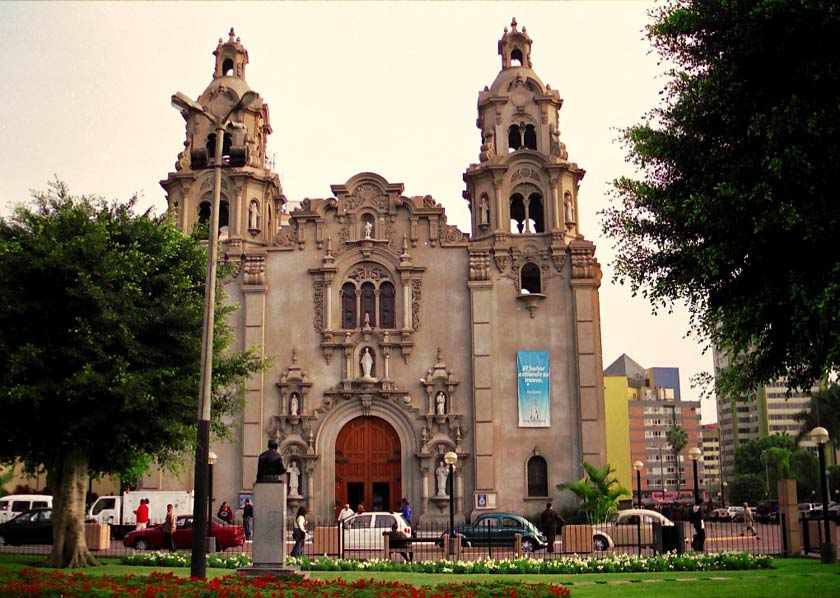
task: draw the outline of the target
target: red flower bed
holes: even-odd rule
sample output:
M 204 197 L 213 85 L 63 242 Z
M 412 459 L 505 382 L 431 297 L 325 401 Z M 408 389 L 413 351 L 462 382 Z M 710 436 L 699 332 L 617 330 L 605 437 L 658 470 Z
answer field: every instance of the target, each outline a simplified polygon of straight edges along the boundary
M 0 598 L 111 598 L 120 597 L 159 598 L 415 598 L 545 598 L 570 595 L 568 588 L 546 584 L 524 584 L 507 581 L 501 581 L 484 584 L 468 583 L 416 588 L 395 582 L 363 580 L 348 583 L 343 580 L 321 581 L 294 576 L 282 578 L 268 576 L 256 578 L 232 576 L 210 580 L 185 579 L 171 574 L 152 573 L 148 576 L 88 576 L 82 573 L 69 574 L 60 571 L 37 569 L 25 569 L 20 571 L 0 570 Z

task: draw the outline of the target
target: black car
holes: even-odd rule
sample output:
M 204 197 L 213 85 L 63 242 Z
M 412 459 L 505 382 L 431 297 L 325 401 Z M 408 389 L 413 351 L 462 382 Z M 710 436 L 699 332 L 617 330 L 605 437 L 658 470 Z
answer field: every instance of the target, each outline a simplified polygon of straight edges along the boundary
M 460 537 L 462 546 L 497 546 L 511 547 L 515 545 L 515 535 L 520 533 L 522 552 L 529 552 L 546 547 L 547 541 L 543 534 L 528 520 L 516 514 L 492 512 L 480 515 L 469 525 L 455 528 L 454 532 L 456 536 Z M 449 535 L 448 531 L 443 535 Z
M 9 545 L 36 544 L 52 544 L 53 540 L 51 514 L 52 516 L 52 508 L 38 508 L 23 512 L 14 518 L 0 525 L 0 546 Z

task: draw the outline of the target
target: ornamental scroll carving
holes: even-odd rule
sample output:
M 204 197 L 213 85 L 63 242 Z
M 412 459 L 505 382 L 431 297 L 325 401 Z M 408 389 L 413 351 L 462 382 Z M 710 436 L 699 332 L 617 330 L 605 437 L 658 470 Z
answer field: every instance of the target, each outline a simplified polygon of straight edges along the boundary
M 345 197 L 343 200 L 346 204 L 347 208 L 352 209 L 356 208 L 366 203 L 377 207 L 382 210 L 387 210 L 388 206 L 388 199 L 377 186 L 367 183 L 356 186 L 351 195 Z
M 421 297 L 422 281 L 419 279 L 414 279 L 411 281 L 412 297 L 412 327 L 415 332 L 420 329 L 420 311 Z
M 528 167 L 522 167 L 517 170 L 513 173 L 511 180 L 512 183 L 520 179 L 530 179 L 535 181 L 540 182 L 541 180 L 539 172 L 535 169 Z
M 316 332 L 322 332 L 324 328 L 325 315 L 324 310 L 324 280 L 313 280 L 313 296 L 314 318 L 313 323 Z
M 598 264 L 594 257 L 594 249 L 589 247 L 571 247 L 572 279 L 581 279 L 594 278 L 598 269 Z
M 290 248 L 294 246 L 297 241 L 296 226 L 292 225 L 293 226 L 284 227 L 275 234 L 272 240 L 272 245 L 279 247 L 286 247 Z
M 365 280 L 375 281 L 388 280 L 391 278 L 386 270 L 379 265 L 371 264 L 366 264 L 355 267 L 347 277 L 357 282 Z
M 490 280 L 490 260 L 488 252 L 481 252 L 479 253 L 471 253 L 469 256 L 469 280 L 474 281 Z
M 249 255 L 245 257 L 245 261 L 243 283 L 246 285 L 264 285 L 266 281 L 265 274 L 265 263 L 266 259 L 264 255 Z

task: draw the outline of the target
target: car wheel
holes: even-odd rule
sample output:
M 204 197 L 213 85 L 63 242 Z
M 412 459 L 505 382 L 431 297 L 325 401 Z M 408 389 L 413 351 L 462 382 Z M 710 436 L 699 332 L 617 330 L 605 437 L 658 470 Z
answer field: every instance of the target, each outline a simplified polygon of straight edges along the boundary
M 594 550 L 599 551 L 604 551 L 608 549 L 609 545 L 608 541 L 603 535 L 598 535 L 593 538 L 593 546 Z
M 1 535 L 0 536 L 0 546 L 5 546 L 7 545 L 7 541 L 5 537 Z
M 143 538 L 139 538 L 141 539 L 136 540 L 134 545 L 135 549 L 140 550 L 148 550 L 150 547 L 149 541 Z
M 521 541 L 521 549 L 523 553 L 532 553 L 535 549 L 535 545 L 533 540 L 526 538 Z
M 464 548 L 468 548 L 472 546 L 471 542 L 464 536 L 463 535 L 459 535 L 460 543 L 461 547 Z

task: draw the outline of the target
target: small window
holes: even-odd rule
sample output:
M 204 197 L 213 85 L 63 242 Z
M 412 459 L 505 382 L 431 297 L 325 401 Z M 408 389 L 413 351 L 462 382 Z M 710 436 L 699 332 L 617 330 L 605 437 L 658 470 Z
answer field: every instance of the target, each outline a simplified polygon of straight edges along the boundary
M 211 209 L 211 205 L 209 201 L 204 201 L 199 204 L 198 211 L 198 219 L 201 224 L 209 222 L 210 218 Z
M 541 195 L 534 193 L 529 196 L 528 209 L 528 215 L 530 222 L 530 232 L 535 233 L 545 233 L 545 220 L 543 208 L 543 203 Z
M 391 529 L 396 522 L 394 517 L 390 515 L 377 515 L 374 523 L 376 528 Z
M 233 76 L 233 59 L 228 58 L 223 61 L 222 71 L 225 76 Z
M 540 275 L 540 270 L 538 266 L 532 262 L 528 262 L 522 267 L 521 274 L 521 288 L 523 292 L 534 293 L 542 293 Z
M 32 506 L 32 508 L 47 508 L 49 504 L 45 501 L 33 501 Z
M 548 496 L 548 488 L 547 463 L 545 459 L 539 455 L 535 455 L 529 459 L 527 466 L 528 497 L 543 497 Z
M 21 512 L 26 511 L 30 509 L 30 501 L 14 501 L 12 504 L 12 512 Z
M 524 65 L 522 52 L 520 48 L 515 48 L 511 53 L 511 57 L 512 63 L 517 63 L 513 66 L 520 66 Z
M 375 291 L 373 283 L 366 282 L 362 284 L 361 305 L 361 314 L 362 318 L 361 325 L 364 326 L 368 325 L 376 328 Z
M 526 214 L 523 196 L 519 194 L 514 194 L 510 200 L 511 234 L 522 234 L 525 229 L 525 222 Z

